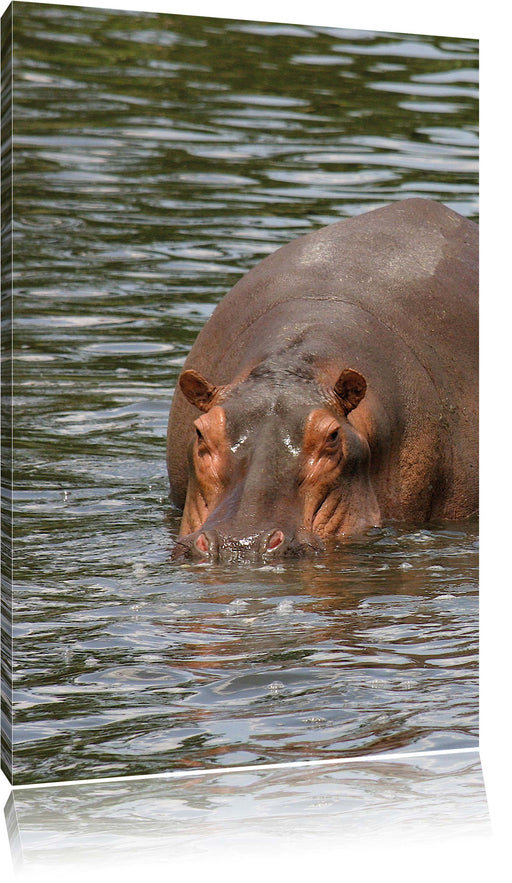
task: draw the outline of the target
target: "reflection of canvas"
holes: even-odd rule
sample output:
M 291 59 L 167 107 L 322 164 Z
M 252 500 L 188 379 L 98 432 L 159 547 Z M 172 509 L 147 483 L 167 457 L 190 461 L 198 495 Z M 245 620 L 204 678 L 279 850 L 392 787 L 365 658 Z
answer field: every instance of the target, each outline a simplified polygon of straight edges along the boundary
M 477 748 L 477 526 L 474 520 L 439 525 L 386 525 L 320 559 L 247 565 L 183 566 L 170 560 L 181 514 L 169 503 L 164 439 L 172 393 L 194 340 L 224 293 L 257 262 L 298 236 L 410 196 L 434 199 L 472 221 L 477 220 L 477 44 L 474 40 L 233 21 L 172 15 L 14 3 L 14 244 L 12 338 L 14 413 L 14 570 L 3 558 L 6 626 L 10 629 L 9 589 L 12 577 L 14 728 L 4 727 L 3 770 L 19 784 L 146 774 L 363 755 L 391 751 Z M 6 458 L 3 482 L 11 482 Z
M 234 879 L 250 857 L 252 871 L 269 862 L 274 873 L 277 862 L 294 857 L 303 861 L 350 867 L 371 842 L 371 852 L 358 874 L 368 881 L 387 851 L 399 843 L 404 862 L 409 856 L 407 849 L 414 848 L 414 864 L 423 853 L 438 860 L 444 848 L 454 842 L 478 843 L 489 834 L 484 788 L 476 752 L 425 755 L 378 762 L 374 760 L 280 768 L 252 769 L 153 779 L 17 790 L 11 798 L 8 810 L 19 839 L 18 866 L 33 875 L 50 867 L 72 865 L 84 872 L 127 865 L 138 868 L 163 864 L 175 872 L 183 864 L 188 877 L 203 868 L 229 867 L 228 879 Z

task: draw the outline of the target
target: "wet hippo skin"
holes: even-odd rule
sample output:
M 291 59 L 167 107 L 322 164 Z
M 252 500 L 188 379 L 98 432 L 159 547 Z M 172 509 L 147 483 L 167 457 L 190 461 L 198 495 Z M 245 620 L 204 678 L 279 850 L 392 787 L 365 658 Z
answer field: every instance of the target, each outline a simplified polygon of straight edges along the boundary
M 320 552 L 329 540 L 355 535 L 392 518 L 422 523 L 434 519 L 462 519 L 476 512 L 478 501 L 478 225 L 440 204 L 425 199 L 407 199 L 331 225 L 294 240 L 260 262 L 224 297 L 198 337 L 186 361 L 172 403 L 168 427 L 167 460 L 172 500 L 184 510 L 175 556 L 217 560 L 256 560 Z

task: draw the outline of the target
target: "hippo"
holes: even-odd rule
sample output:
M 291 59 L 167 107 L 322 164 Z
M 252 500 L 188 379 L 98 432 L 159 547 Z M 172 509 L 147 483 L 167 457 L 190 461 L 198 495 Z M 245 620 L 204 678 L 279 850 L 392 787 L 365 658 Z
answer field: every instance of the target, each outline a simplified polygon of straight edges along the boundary
M 345 219 L 300 237 L 268 256 L 241 278 L 217 306 L 190 351 L 173 397 L 168 423 L 167 462 L 172 501 L 183 511 L 179 536 L 172 554 L 175 560 L 267 562 L 287 557 L 319 554 L 331 543 L 359 535 L 392 520 L 418 524 L 439 520 L 460 520 L 476 513 L 478 505 L 478 225 L 438 202 L 412 197 Z

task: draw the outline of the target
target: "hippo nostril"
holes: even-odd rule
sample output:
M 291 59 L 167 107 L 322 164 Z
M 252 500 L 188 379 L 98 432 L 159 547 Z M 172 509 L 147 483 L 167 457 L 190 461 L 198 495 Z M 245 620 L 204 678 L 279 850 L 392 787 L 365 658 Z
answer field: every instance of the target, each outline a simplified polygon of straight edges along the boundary
M 195 547 L 201 554 L 206 555 L 210 552 L 210 541 L 208 537 L 205 533 L 201 533 L 195 540 Z
M 270 534 L 267 539 L 265 545 L 266 551 L 274 551 L 280 547 L 284 543 L 285 537 L 283 531 L 279 529 L 277 529 Z

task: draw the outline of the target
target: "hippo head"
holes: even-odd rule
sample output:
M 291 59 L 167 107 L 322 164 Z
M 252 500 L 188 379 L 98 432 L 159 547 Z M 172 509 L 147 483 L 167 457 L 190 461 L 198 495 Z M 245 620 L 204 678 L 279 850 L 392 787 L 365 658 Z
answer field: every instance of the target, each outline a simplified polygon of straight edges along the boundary
M 370 448 L 364 435 L 347 418 L 365 396 L 366 380 L 355 369 L 344 369 L 329 388 L 317 381 L 312 365 L 302 364 L 300 370 L 263 363 L 252 370 L 244 380 L 219 388 L 194 370 L 184 370 L 178 382 L 185 397 L 203 413 L 194 421 L 194 437 L 188 451 L 189 479 L 180 535 L 172 557 L 219 561 L 267 561 L 322 552 L 326 538 L 353 534 L 380 522 L 379 510 L 369 479 Z

